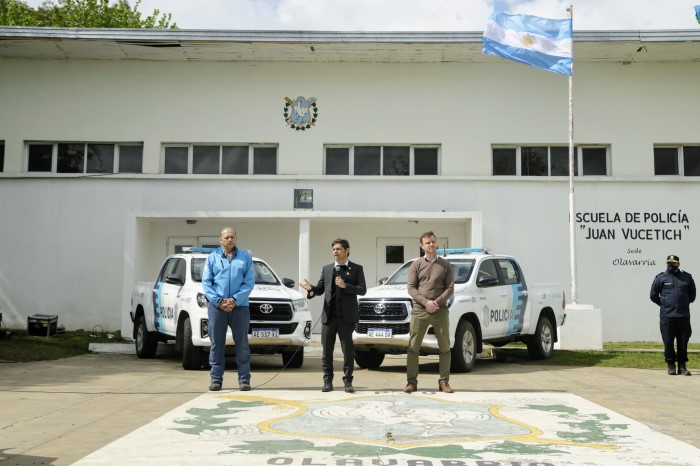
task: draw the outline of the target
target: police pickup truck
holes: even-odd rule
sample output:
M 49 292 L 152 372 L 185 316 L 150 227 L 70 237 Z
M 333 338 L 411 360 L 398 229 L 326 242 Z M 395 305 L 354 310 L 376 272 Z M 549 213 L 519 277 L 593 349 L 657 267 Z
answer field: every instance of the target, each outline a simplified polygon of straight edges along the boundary
M 455 280 L 454 295 L 448 302 L 450 323 L 451 367 L 454 372 L 470 372 L 474 367 L 477 354 L 483 351 L 483 342 L 499 347 L 511 342 L 521 341 L 526 343 L 531 359 L 545 359 L 552 355 L 554 342 L 558 341 L 557 326 L 563 325 L 565 318 L 565 293 L 559 284 L 527 284 L 521 267 L 515 257 L 490 254 L 485 248 L 437 250 L 452 264 Z M 387 354 L 405 354 L 408 348 L 412 301 L 407 291 L 407 279 L 411 260 L 402 266 L 387 279 L 380 280 L 380 286 L 369 289 L 359 300 L 359 321 L 353 334 L 356 363 L 363 368 L 378 368 Z M 422 344 L 421 354 L 438 354 L 438 345 L 433 328 L 429 327 Z
M 209 348 L 207 303 L 202 284 L 202 274 L 208 253 L 216 250 L 207 248 L 190 248 L 185 252 L 167 257 L 159 271 L 155 282 L 141 282 L 136 284 L 132 294 L 130 316 L 134 324 L 133 333 L 137 356 L 141 358 L 154 358 L 159 342 L 174 343 L 176 350 L 182 352 L 182 365 L 184 369 L 191 370 L 207 366 Z M 255 285 L 250 297 L 249 346 L 252 354 L 281 354 L 284 367 L 297 368 L 303 366 L 304 346 L 308 345 L 311 331 L 311 317 L 308 300 L 294 289 L 296 281 L 286 278 L 280 279 L 268 264 L 257 258 L 253 258 Z M 229 328 L 227 335 L 227 346 L 235 344 Z

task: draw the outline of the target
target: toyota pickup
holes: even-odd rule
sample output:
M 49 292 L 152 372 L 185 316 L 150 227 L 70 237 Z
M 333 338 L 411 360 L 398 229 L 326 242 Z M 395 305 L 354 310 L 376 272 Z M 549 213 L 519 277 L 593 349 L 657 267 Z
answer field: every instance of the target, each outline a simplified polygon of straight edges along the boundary
M 154 358 L 159 342 L 174 343 L 176 350 L 182 352 L 182 367 L 187 370 L 199 369 L 208 365 L 209 348 L 207 303 L 202 284 L 202 273 L 208 253 L 215 251 L 207 248 L 190 248 L 189 251 L 167 257 L 160 269 L 155 282 L 141 282 L 136 284 L 132 293 L 130 316 L 133 323 L 133 338 L 135 342 L 136 353 L 139 358 Z M 304 348 L 309 344 L 311 331 L 311 317 L 308 300 L 295 289 L 295 281 L 287 278 L 280 279 L 270 266 L 261 259 L 253 258 L 255 285 L 250 297 L 249 345 L 252 354 L 281 354 L 284 367 L 297 368 L 303 366 Z M 236 351 L 230 328 L 227 333 L 227 355 Z
M 530 358 L 543 359 L 551 357 L 554 343 L 558 341 L 557 328 L 565 323 L 565 293 L 559 284 L 527 284 L 519 262 L 512 256 L 491 254 L 488 250 L 480 248 L 442 249 L 437 252 L 451 263 L 454 273 L 454 295 L 448 302 L 450 326 L 451 364 L 453 372 L 469 372 L 474 368 L 477 355 L 482 352 L 484 343 L 499 347 L 511 342 L 520 341 L 526 343 Z M 412 260 L 404 264 L 387 279 L 380 280 L 380 286 L 368 289 L 367 294 L 359 299 L 359 321 L 353 334 L 356 363 L 363 368 L 378 368 L 387 354 L 405 354 L 408 348 L 412 301 L 407 291 L 407 277 Z M 438 345 L 433 328 L 429 327 L 421 347 L 421 355 L 438 354 Z

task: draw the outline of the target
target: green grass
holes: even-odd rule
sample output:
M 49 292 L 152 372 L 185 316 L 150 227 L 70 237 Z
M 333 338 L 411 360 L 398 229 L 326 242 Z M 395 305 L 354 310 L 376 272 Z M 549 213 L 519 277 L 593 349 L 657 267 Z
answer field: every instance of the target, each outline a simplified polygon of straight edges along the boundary
M 658 368 L 667 368 L 663 355 L 663 344 L 650 342 L 617 342 L 613 343 L 605 343 L 603 351 L 579 351 L 555 350 L 551 359 L 536 361 L 531 360 L 525 346 L 507 346 L 495 349 L 494 354 L 497 360 L 507 362 L 528 365 L 550 365 L 600 367 L 641 368 L 645 369 Z M 691 369 L 700 369 L 700 353 L 690 352 L 687 367 Z M 700 344 L 689 344 L 689 350 L 700 350 Z
M 89 343 L 107 343 L 122 342 L 118 331 L 111 340 L 106 333 L 100 332 L 95 336 L 91 336 L 93 332 L 83 331 L 74 331 L 47 337 L 28 336 L 26 331 L 13 331 L 12 338 L 0 340 L 0 362 L 26 362 L 48 360 L 54 360 L 89 353 Z
M 661 344 L 652 342 L 618 342 L 614 343 L 605 343 L 603 351 L 578 351 L 556 350 L 551 359 L 535 361 L 531 360 L 524 345 L 520 344 L 513 344 L 493 349 L 496 359 L 503 362 L 527 365 L 547 365 L 636 368 L 665 368 Z M 94 337 L 90 331 L 75 331 L 48 337 L 27 336 L 26 331 L 16 331 L 10 340 L 0 340 L 0 362 L 26 362 L 59 359 L 89 353 L 89 343 L 107 343 L 124 342 L 117 331 L 112 339 L 108 338 L 106 333 L 101 332 Z M 690 353 L 688 365 L 690 369 L 700 369 L 700 353 Z M 700 344 L 689 344 L 689 350 L 700 350 Z

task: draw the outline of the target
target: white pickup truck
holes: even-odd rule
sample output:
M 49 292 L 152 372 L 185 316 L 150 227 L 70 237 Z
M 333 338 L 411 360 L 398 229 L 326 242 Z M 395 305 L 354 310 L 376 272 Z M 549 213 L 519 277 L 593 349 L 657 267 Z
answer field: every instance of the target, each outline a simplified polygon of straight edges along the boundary
M 472 370 L 484 342 L 498 347 L 514 341 L 526 342 L 530 356 L 534 359 L 550 358 L 554 342 L 558 341 L 557 326 L 563 325 L 565 318 L 565 293 L 559 284 L 527 284 L 522 269 L 514 257 L 503 255 L 492 255 L 486 249 L 470 249 L 446 249 L 437 251 L 452 264 L 455 280 L 454 297 L 449 301 L 450 319 L 451 367 L 454 372 L 468 372 Z M 411 261 L 402 266 L 387 279 L 380 280 L 380 286 L 369 289 L 359 300 L 359 321 L 353 334 L 356 363 L 363 368 L 378 368 L 387 354 L 405 354 L 408 348 L 412 301 L 407 291 L 407 278 Z M 438 354 L 438 344 L 432 327 L 429 327 L 421 348 L 421 354 Z
M 203 268 L 208 254 L 213 249 L 201 248 L 191 248 L 192 252 L 185 252 L 167 257 L 158 274 L 155 282 L 141 282 L 135 285 L 132 295 L 130 316 L 134 326 L 133 334 L 137 356 L 141 358 L 154 358 L 159 342 L 174 343 L 177 351 L 182 351 L 182 365 L 184 369 L 191 370 L 208 366 L 209 348 L 207 302 L 201 281 Z M 281 354 L 284 367 L 297 368 L 303 366 L 304 346 L 309 345 L 312 321 L 308 300 L 294 288 L 296 284 L 294 280 L 286 278 L 280 279 L 268 264 L 257 258 L 253 258 L 255 278 L 255 285 L 250 297 L 250 310 L 249 345 L 252 354 Z M 229 328 L 227 335 L 227 346 L 235 345 Z M 235 346 L 226 349 L 235 351 Z

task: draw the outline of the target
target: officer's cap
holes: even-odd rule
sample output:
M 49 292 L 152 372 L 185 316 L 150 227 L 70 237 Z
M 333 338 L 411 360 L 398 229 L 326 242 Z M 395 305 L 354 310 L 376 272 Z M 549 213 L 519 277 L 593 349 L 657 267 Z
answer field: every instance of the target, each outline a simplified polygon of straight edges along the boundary
M 679 258 L 678 256 L 674 255 L 669 255 L 666 260 L 667 264 L 676 265 L 677 265 L 680 263 Z

